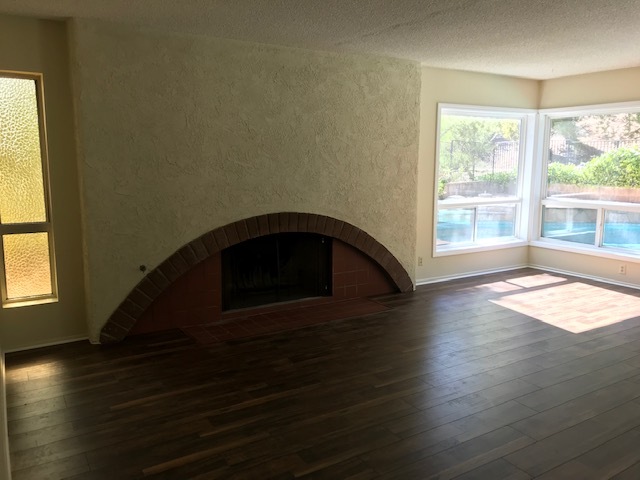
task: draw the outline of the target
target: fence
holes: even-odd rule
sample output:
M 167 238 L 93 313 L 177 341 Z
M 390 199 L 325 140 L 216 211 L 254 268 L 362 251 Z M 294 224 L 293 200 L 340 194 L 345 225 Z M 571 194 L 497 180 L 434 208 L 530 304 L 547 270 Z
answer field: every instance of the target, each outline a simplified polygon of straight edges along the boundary
M 440 162 L 441 174 L 447 172 L 451 181 L 472 181 L 485 175 L 507 172 L 516 172 L 518 167 L 519 153 L 519 142 L 513 141 L 505 141 L 493 143 L 471 142 L 452 140 L 441 149 Z
M 587 162 L 591 159 L 607 152 L 623 147 L 633 146 L 638 144 L 638 140 L 586 140 L 583 142 L 571 140 L 559 139 L 557 140 L 551 140 L 549 148 L 550 150 L 550 161 L 568 164 L 579 164 Z
M 494 143 L 472 142 L 453 140 L 442 146 L 440 158 L 441 176 L 448 177 L 450 181 L 472 181 L 484 176 L 504 172 L 516 173 L 519 157 L 519 142 L 513 141 L 503 141 Z M 550 154 L 549 161 L 554 162 L 577 164 L 584 163 L 595 157 L 618 148 L 637 145 L 639 141 L 627 140 L 587 140 L 583 142 L 563 139 L 551 141 L 549 147 Z

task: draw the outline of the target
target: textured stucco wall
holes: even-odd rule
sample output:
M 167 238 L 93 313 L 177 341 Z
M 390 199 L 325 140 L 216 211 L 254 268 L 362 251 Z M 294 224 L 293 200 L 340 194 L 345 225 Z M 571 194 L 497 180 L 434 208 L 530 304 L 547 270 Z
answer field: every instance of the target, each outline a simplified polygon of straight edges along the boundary
M 92 339 L 122 299 L 140 279 L 139 264 L 154 267 L 182 245 L 209 230 L 239 219 L 266 213 L 284 211 L 314 212 L 347 221 L 371 234 L 396 256 L 413 278 L 416 236 L 417 178 L 419 123 L 420 69 L 415 63 L 383 58 L 315 52 L 198 37 L 166 34 L 77 19 L 72 25 L 72 47 L 83 186 L 89 325 Z

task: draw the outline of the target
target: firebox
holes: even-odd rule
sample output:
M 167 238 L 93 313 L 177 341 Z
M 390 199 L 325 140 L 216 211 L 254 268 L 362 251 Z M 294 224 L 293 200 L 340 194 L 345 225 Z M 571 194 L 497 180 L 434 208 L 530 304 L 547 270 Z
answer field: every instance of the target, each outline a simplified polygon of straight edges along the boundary
M 249 240 L 223 250 L 221 254 L 222 274 L 222 311 L 245 308 L 312 297 L 328 296 L 332 294 L 331 276 L 332 262 L 332 238 L 312 233 L 298 233 L 290 232 L 269 235 Z

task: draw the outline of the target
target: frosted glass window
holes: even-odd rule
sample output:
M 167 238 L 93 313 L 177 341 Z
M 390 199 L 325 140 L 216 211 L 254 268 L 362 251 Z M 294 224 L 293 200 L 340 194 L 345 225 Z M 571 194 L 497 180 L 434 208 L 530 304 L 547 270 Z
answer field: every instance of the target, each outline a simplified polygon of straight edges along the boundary
M 52 289 L 48 233 L 30 233 L 22 234 L 4 235 L 3 240 L 3 246 L 5 262 L 5 271 L 7 294 L 8 299 L 14 299 L 33 296 L 48 295 L 52 294 Z
M 53 255 L 53 237 L 48 200 L 47 162 L 44 126 L 41 76 L 37 74 L 0 73 L 0 286 L 3 307 L 22 306 L 55 300 L 57 296 Z
M 20 78 L 0 78 L 0 220 L 4 223 L 46 222 L 46 216 L 38 111 L 35 80 Z

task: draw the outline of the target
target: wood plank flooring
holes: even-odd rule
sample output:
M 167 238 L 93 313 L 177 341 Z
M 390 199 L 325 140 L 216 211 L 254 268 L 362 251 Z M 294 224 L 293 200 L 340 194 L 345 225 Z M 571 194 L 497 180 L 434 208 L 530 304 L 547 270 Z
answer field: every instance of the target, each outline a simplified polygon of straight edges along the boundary
M 7 355 L 7 395 L 13 480 L 74 479 L 379 479 L 640 479 L 640 291 L 529 269 L 514 271 L 420 287 L 416 292 L 376 299 L 391 308 L 381 313 L 250 338 L 203 345 L 179 331 L 137 336 L 109 348 L 82 342 Z M 574 297 L 585 291 L 591 292 L 584 313 Z M 608 293 L 600 299 L 586 285 Z M 559 291 L 568 296 L 565 310 Z

